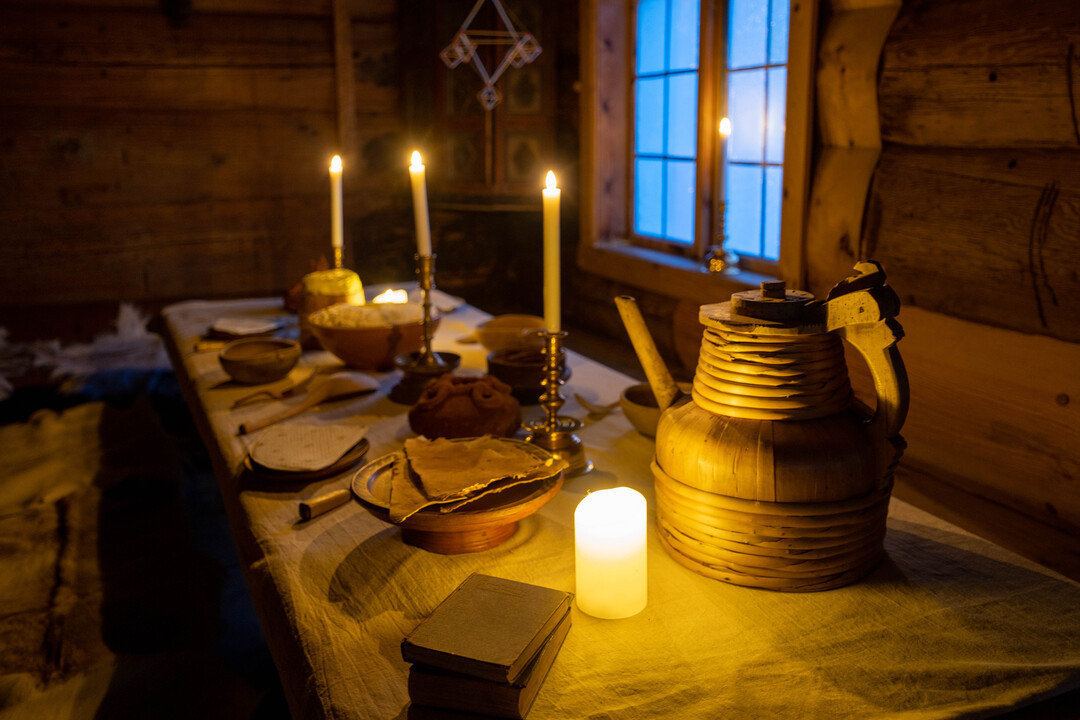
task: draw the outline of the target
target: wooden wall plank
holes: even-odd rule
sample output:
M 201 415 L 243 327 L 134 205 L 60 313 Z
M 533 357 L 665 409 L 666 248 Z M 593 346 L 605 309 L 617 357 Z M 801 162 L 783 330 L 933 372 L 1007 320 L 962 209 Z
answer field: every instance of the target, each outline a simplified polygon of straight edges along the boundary
M 1080 150 L 976 150 L 887 146 L 877 171 L 868 205 L 864 253 L 884 263 L 892 284 L 908 304 L 970 320 L 1080 342 L 1080 245 L 1076 240 L 1080 234 Z
M 898 316 L 906 334 L 898 346 L 909 376 L 911 392 L 910 415 L 901 433 L 909 444 L 901 463 L 922 474 L 938 477 L 975 495 L 1019 510 L 1043 524 L 1080 537 L 1080 495 L 1075 488 L 1080 469 L 1080 345 L 982 325 L 905 305 Z M 862 398 L 872 393 L 872 384 L 864 364 L 850 351 L 847 365 Z
M 889 37 L 883 60 L 879 92 L 882 132 L 887 141 L 919 145 L 981 147 L 1074 147 L 1080 144 L 1080 128 L 1077 124 L 1076 98 L 1080 96 L 1080 5 L 1073 0 L 994 0 L 960 0 L 945 3 L 921 0 L 906 4 Z

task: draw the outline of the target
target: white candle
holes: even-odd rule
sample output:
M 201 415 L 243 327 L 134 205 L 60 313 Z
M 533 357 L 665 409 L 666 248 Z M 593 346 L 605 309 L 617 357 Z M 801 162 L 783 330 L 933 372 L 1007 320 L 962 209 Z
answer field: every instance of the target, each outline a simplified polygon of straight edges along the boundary
M 579 609 L 595 617 L 613 619 L 629 617 L 645 608 L 647 597 L 647 574 L 646 541 L 647 508 L 645 497 L 631 488 L 619 487 L 590 493 L 578 505 L 575 511 L 576 598 Z
M 332 159 L 329 169 L 331 182 L 332 244 L 332 248 L 343 248 L 343 210 L 342 187 L 342 159 L 336 154 Z
M 411 158 L 410 172 L 414 207 L 414 212 L 418 253 L 423 256 L 432 256 L 430 230 L 430 223 L 428 209 L 425 173 L 425 167 L 422 163 L 422 159 L 419 151 L 413 151 Z
M 556 178 L 553 172 L 549 171 L 546 177 L 546 187 L 542 190 L 543 198 L 543 258 L 544 286 L 543 293 L 545 326 L 548 332 L 559 332 L 561 324 L 560 289 L 560 191 L 556 184 Z

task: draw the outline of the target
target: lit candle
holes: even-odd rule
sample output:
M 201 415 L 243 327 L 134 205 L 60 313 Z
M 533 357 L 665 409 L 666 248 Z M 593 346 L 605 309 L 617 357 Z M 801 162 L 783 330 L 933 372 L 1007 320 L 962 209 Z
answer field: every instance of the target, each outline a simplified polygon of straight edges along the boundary
M 560 290 L 560 191 L 556 184 L 556 178 L 553 172 L 549 171 L 546 177 L 546 186 L 543 190 L 543 255 L 544 289 L 543 293 L 545 326 L 548 332 L 559 332 L 561 323 Z
M 726 139 L 731 133 L 731 122 L 728 117 L 723 117 L 719 123 L 719 131 L 720 135 Z
M 425 167 L 422 163 L 422 159 L 419 151 L 413 151 L 411 158 L 410 172 L 414 207 L 414 212 L 418 253 L 423 256 L 428 256 L 432 255 L 425 173 Z
M 647 507 L 645 497 L 631 488 L 619 487 L 590 493 L 578 505 L 575 511 L 576 597 L 579 609 L 595 617 L 613 619 L 629 617 L 641 611 L 646 606 L 647 592 L 646 526 Z
M 332 242 L 332 248 L 343 248 L 343 211 L 342 188 L 342 159 L 336 154 L 332 159 L 329 169 L 331 182 Z

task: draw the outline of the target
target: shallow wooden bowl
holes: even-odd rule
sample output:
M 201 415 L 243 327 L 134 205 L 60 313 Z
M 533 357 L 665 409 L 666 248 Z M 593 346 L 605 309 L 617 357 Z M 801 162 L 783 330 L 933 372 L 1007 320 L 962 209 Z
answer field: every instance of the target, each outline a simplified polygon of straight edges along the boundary
M 302 352 L 300 344 L 295 341 L 277 338 L 253 337 L 233 341 L 226 345 L 219 354 L 219 360 L 223 369 L 234 381 L 244 384 L 263 384 L 278 380 L 286 376 L 298 362 Z
M 545 327 L 544 319 L 538 316 L 519 314 L 507 314 L 495 317 L 479 325 L 476 331 L 477 339 L 481 345 L 491 352 L 526 349 L 541 349 L 544 344 L 543 338 L 537 333 Z
M 619 400 L 620 406 L 624 414 L 638 432 L 650 438 L 655 437 L 657 427 L 661 413 L 656 399 L 649 383 L 640 383 L 626 387 L 621 394 Z M 684 392 L 689 392 L 691 387 L 690 383 L 679 383 L 680 389 Z
M 519 521 L 535 513 L 560 491 L 563 483 L 563 471 L 554 475 L 487 495 L 458 510 L 443 513 L 436 506 L 423 509 L 399 523 L 405 543 L 441 554 L 457 554 L 483 551 L 503 543 L 516 532 Z M 388 508 L 389 478 L 394 463 L 407 461 L 402 451 L 383 456 L 366 465 L 357 472 L 352 483 L 353 493 L 367 510 L 383 521 L 390 523 Z
M 343 327 L 330 327 L 318 323 L 318 315 L 309 317 L 309 329 L 323 348 L 340 359 L 349 367 L 367 371 L 383 371 L 392 369 L 397 355 L 419 352 L 423 344 L 423 322 L 417 322 L 390 326 L 353 328 Z M 433 320 L 433 329 L 439 324 L 436 316 Z

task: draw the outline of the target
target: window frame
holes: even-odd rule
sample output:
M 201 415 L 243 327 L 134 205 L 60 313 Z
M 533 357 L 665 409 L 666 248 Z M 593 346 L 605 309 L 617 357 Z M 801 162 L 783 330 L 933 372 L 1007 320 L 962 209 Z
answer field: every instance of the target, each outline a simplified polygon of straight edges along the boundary
M 718 132 L 699 132 L 698 190 L 696 200 L 696 243 L 683 249 L 633 234 L 633 120 L 634 44 L 636 40 L 636 0 L 581 0 L 582 138 L 581 240 L 576 257 L 580 268 L 588 272 L 668 296 L 703 302 L 715 302 L 736 289 L 755 286 L 763 279 L 779 277 L 793 287 L 805 286 L 804 240 L 807 214 L 812 127 L 813 65 L 819 0 L 791 0 L 780 260 L 776 262 L 747 258 L 735 272 L 709 273 L 700 257 L 719 231 L 717 212 L 721 182 L 718 172 L 722 151 Z M 702 27 L 712 31 L 702 34 L 698 118 L 699 128 L 717 128 L 723 110 L 723 66 L 714 60 L 725 55 L 726 0 L 701 0 Z

